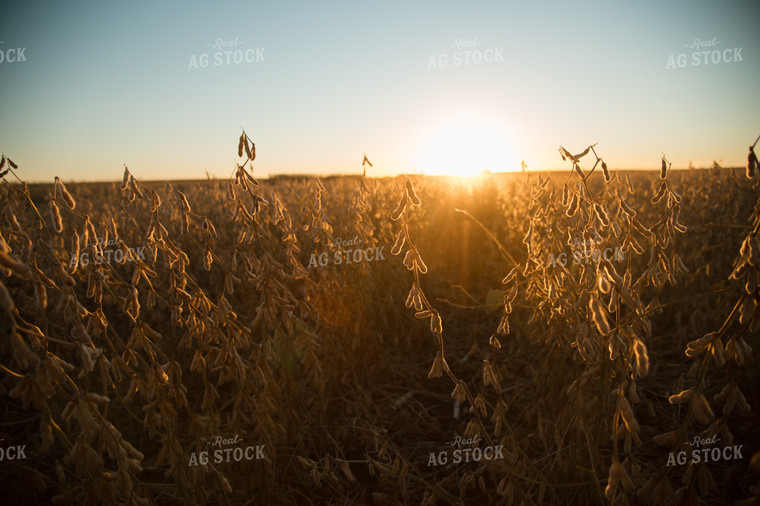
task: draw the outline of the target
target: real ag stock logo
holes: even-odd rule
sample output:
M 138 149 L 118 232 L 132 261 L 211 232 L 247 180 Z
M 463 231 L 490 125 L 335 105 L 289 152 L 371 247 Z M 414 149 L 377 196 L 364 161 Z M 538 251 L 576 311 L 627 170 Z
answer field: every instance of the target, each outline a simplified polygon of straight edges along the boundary
M 188 467 L 206 465 L 211 462 L 215 464 L 235 462 L 239 462 L 243 460 L 255 460 L 268 459 L 264 453 L 265 445 L 251 445 L 243 446 L 243 441 L 237 433 L 234 438 L 223 439 L 222 436 L 217 436 L 207 441 L 206 445 L 211 447 L 213 450 L 205 450 L 198 452 L 192 452 L 189 460 Z
M 603 240 L 598 236 L 596 240 L 590 239 L 586 241 L 582 241 L 577 237 L 572 245 L 574 249 L 571 251 L 572 265 L 578 265 L 582 263 L 589 264 L 592 262 L 597 264 L 603 259 L 609 261 L 621 261 L 625 260 L 625 256 L 619 247 L 608 247 L 601 250 L 599 246 Z M 555 256 L 552 252 L 550 256 L 548 265 L 553 266 L 560 264 L 567 267 L 568 261 L 567 254 L 563 252 Z
M 715 433 L 712 438 L 702 438 L 695 436 L 689 443 L 691 451 L 670 452 L 668 456 L 666 467 L 681 465 L 685 465 L 687 462 L 697 464 L 701 462 L 705 463 L 725 461 L 743 459 L 741 451 L 743 445 L 713 446 L 716 442 L 720 441 Z
M 0 439 L 0 462 L 5 461 L 26 460 L 26 456 L 25 451 L 27 445 L 12 445 L 8 446 L 3 444 L 4 439 Z
M 446 47 L 454 51 L 429 55 L 427 68 L 428 70 L 442 68 L 449 66 L 476 65 L 484 63 L 496 63 L 504 61 L 503 51 L 503 47 L 478 48 L 483 43 L 477 36 L 472 39 L 466 40 L 459 38 L 455 39 L 452 44 L 446 44 Z
M 312 252 L 308 267 L 313 268 L 318 266 L 325 267 L 330 264 L 337 265 L 345 264 L 360 263 L 365 261 L 370 262 L 385 260 L 383 252 L 385 246 L 363 248 L 359 246 L 361 242 L 360 236 L 356 235 L 353 239 L 347 240 L 340 238 L 334 239 L 331 244 L 332 252 L 323 252 L 318 255 Z M 347 249 L 348 245 L 352 248 Z
M 725 48 L 721 50 L 717 48 L 722 42 L 717 40 L 717 35 L 710 40 L 704 40 L 696 38 L 683 46 L 688 49 L 694 49 L 689 58 L 686 53 L 681 53 L 677 55 L 669 54 L 666 69 L 684 68 L 689 65 L 694 67 L 712 65 L 723 63 L 732 63 L 744 61 L 741 54 L 742 47 Z
M 478 462 L 482 460 L 490 461 L 504 459 L 504 445 L 488 446 L 481 449 L 479 446 L 471 447 L 480 441 L 479 435 L 477 434 L 470 438 L 463 438 L 458 435 L 450 442 L 445 444 L 456 448 L 449 454 L 449 450 L 445 450 L 438 452 L 430 452 L 427 466 L 433 466 L 444 465 L 449 462 L 449 455 L 451 455 L 451 463 L 456 464 L 463 462 Z
M 265 62 L 264 51 L 264 47 L 250 48 L 238 48 L 243 42 L 239 40 L 239 36 L 234 39 L 228 40 L 218 38 L 205 46 L 215 51 L 212 53 L 207 52 L 191 55 L 188 69 L 206 68 L 211 64 L 214 66 L 221 66 L 238 65 L 244 63 L 248 64 L 253 63 Z
M 12 48 L 5 48 L 5 41 L 0 41 L 0 64 L 8 64 L 13 63 L 26 62 L 25 51 L 27 47 L 19 48 L 18 47 Z
M 104 262 L 111 264 L 112 260 L 120 264 L 126 261 L 132 261 L 136 259 L 145 260 L 144 250 L 145 246 L 134 248 L 127 248 L 126 251 L 121 248 L 118 239 L 114 239 L 106 241 L 102 238 L 96 238 L 98 248 L 93 248 L 93 256 L 91 260 L 88 252 L 80 252 L 79 255 L 72 255 L 70 259 L 69 269 L 71 269 L 76 265 L 81 265 L 85 267 L 91 262 L 98 266 Z M 107 249 L 103 249 L 108 246 L 116 246 L 114 250 Z

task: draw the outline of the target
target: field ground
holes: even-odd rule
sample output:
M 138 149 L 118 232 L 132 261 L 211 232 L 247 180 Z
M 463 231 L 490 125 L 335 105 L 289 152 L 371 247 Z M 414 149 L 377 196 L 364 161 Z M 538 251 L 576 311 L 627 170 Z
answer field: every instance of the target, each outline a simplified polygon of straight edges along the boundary
M 760 257 L 758 191 L 739 169 L 668 171 L 613 172 L 609 182 L 597 171 L 584 181 L 573 171 L 489 176 L 468 181 L 418 176 L 381 179 L 283 177 L 254 184 L 244 171 L 233 181 L 126 182 L 58 185 L 1 186 L 0 231 L 4 240 L 0 359 L 1 447 L 26 445 L 26 460 L 0 460 L 5 499 L 20 504 L 45 504 L 55 497 L 63 504 L 727 504 L 757 496 L 760 440 L 758 374 Z M 700 462 L 677 460 L 699 448 Z

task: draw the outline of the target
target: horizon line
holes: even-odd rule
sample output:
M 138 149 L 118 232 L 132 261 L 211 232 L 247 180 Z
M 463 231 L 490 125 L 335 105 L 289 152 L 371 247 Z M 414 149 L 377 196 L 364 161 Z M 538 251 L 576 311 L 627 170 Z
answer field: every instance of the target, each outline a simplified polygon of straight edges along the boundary
M 573 168 L 553 169 L 535 169 L 493 172 L 486 170 L 476 175 L 436 174 L 427 174 L 423 172 L 400 172 L 394 175 L 368 175 L 364 176 L 360 173 L 291 173 L 269 174 L 265 176 L 253 176 L 258 180 L 268 180 L 282 177 L 301 178 L 339 178 L 348 177 L 368 179 L 390 179 L 403 176 L 419 176 L 439 178 L 449 178 L 472 179 L 491 176 L 504 176 L 522 174 L 531 174 L 568 172 L 574 172 Z M 218 181 L 227 181 L 233 178 L 205 177 L 197 178 L 167 179 L 164 178 L 152 179 L 135 178 L 141 183 L 185 182 Z M 739 170 L 743 171 L 745 167 L 740 166 L 720 167 L 670 167 L 667 171 L 714 170 Z M 121 183 L 121 179 L 105 180 L 66 180 L 60 179 L 64 182 L 70 184 L 94 184 Z M 660 172 L 661 168 L 610 168 L 611 172 L 615 171 Z M 54 179 L 49 181 L 31 180 L 21 180 L 22 183 L 31 184 L 54 184 Z

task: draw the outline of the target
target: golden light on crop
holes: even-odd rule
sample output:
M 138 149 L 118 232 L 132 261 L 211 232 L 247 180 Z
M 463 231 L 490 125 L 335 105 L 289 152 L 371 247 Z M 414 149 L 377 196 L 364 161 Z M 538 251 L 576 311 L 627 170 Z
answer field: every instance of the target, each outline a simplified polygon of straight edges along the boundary
M 427 174 L 471 177 L 479 175 L 485 171 L 496 172 L 515 171 L 520 170 L 520 161 L 515 154 L 510 141 L 510 134 L 503 123 L 481 114 L 466 113 L 453 116 L 432 127 L 429 133 L 422 143 L 417 168 Z

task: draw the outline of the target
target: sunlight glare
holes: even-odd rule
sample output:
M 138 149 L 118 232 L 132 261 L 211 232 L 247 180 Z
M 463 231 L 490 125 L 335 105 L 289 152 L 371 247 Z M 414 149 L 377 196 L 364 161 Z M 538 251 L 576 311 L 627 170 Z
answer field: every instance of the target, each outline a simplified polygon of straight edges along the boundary
M 482 115 L 468 114 L 464 115 L 460 114 L 441 123 L 432 130 L 422 150 L 417 167 L 427 174 L 471 177 L 479 175 L 487 170 L 491 172 L 520 171 L 520 161 L 515 155 L 509 141 L 510 137 L 505 126 L 497 121 Z

